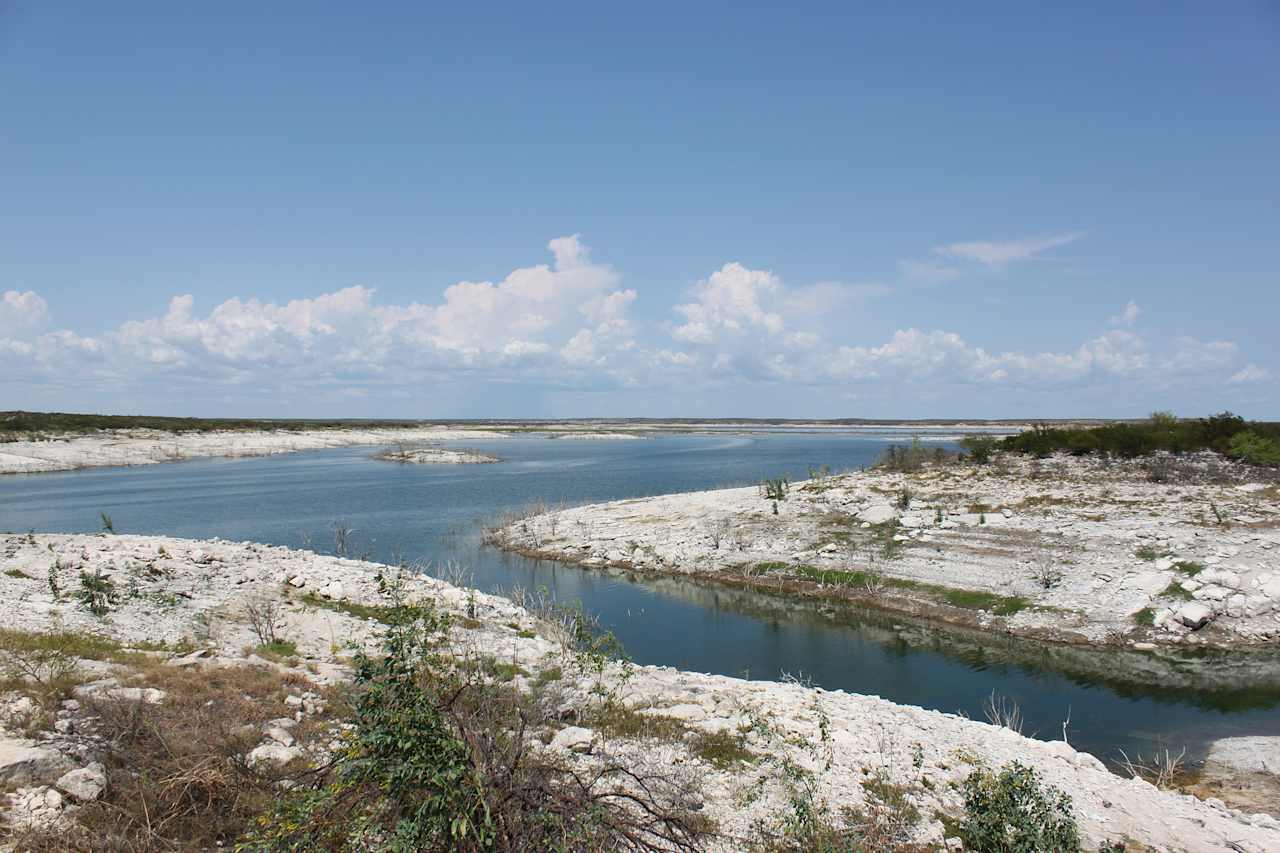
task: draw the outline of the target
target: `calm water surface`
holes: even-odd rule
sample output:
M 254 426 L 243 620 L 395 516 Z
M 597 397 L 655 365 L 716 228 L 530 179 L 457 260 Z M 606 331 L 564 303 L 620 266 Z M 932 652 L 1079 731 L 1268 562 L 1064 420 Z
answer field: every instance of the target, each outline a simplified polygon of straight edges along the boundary
M 805 477 L 809 464 L 844 469 L 866 466 L 899 433 L 761 433 L 666 436 L 638 441 L 520 438 L 466 443 L 505 459 L 499 464 L 475 466 L 399 465 L 372 460 L 373 448 L 352 448 L 237 460 L 223 459 L 52 474 L 0 477 L 0 531 L 96 532 L 101 511 L 109 512 L 119 532 L 256 541 L 330 551 L 335 519 L 354 527 L 354 549 L 384 560 L 398 553 L 410 560 L 465 563 L 481 590 L 547 586 L 562 600 L 576 599 L 616 632 L 636 662 L 763 679 L 801 673 L 822 687 L 878 695 L 895 701 L 983 718 L 982 702 L 993 690 L 1020 703 L 1030 733 L 1057 739 L 1069 711 L 1071 743 L 1110 760 L 1120 747 L 1132 754 L 1167 746 L 1197 755 L 1212 738 L 1238 734 L 1280 734 L 1280 665 L 1273 658 L 1250 657 L 1248 677 L 1224 672 L 1220 682 L 1200 676 L 1188 687 L 1180 673 L 1205 669 L 1204 663 L 1179 663 L 1166 674 L 1130 679 L 1114 653 L 1090 653 L 949 630 L 874 614 L 800 607 L 763 596 L 672 580 L 590 571 L 512 556 L 480 545 L 480 525 L 536 501 L 583 503 L 759 482 L 765 476 Z M 1130 665 L 1151 670 L 1153 658 L 1129 654 Z

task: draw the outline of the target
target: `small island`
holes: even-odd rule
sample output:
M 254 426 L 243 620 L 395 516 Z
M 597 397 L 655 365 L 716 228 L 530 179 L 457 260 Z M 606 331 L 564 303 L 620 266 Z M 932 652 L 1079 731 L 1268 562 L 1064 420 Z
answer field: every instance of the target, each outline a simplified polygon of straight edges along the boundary
M 406 464 L 484 464 L 501 462 L 499 457 L 471 450 L 448 450 L 440 448 L 408 448 L 401 447 L 376 454 L 375 459 Z

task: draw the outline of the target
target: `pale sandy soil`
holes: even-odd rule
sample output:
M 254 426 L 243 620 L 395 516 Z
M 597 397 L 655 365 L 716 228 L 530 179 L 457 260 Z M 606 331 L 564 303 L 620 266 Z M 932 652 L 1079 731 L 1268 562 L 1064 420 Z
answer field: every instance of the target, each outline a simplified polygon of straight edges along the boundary
M 924 817 L 919 840 L 940 844 L 943 831 L 936 812 L 956 814 L 963 807 L 958 784 L 977 766 L 999 767 L 1014 759 L 1033 767 L 1045 781 L 1070 793 L 1088 850 L 1103 840 L 1132 840 L 1167 851 L 1235 850 L 1256 853 L 1280 849 L 1280 821 L 1261 813 L 1252 815 L 1111 774 L 1096 759 L 1061 742 L 1044 743 L 983 723 L 870 697 L 638 665 L 625 680 L 617 668 L 608 673 L 626 706 L 677 718 L 695 730 L 712 731 L 767 717 L 786 740 L 749 738 L 752 751 L 783 751 L 818 774 L 820 796 L 836 806 L 857 805 L 867 798 L 863 782 L 873 773 L 914 786 L 912 796 Z M 0 537 L 0 621 L 7 628 L 37 631 L 55 628 L 102 632 L 127 642 L 192 640 L 214 653 L 198 665 L 231 665 L 253 641 L 245 616 L 247 603 L 272 598 L 286 602 L 284 634 L 296 642 L 308 668 L 297 671 L 317 680 L 344 678 L 346 670 L 335 654 L 345 640 L 368 644 L 377 635 L 377 623 L 305 601 L 381 603 L 374 578 L 389 567 L 257 544 L 136 536 L 38 535 Z M 568 714 L 585 703 L 593 681 L 585 672 L 574 670 L 547 625 L 510 600 L 473 592 L 423 577 L 410 582 L 411 594 L 430 598 L 450 612 L 469 615 L 454 634 L 454 648 L 477 649 L 521 668 L 515 684 L 523 689 L 546 667 L 565 666 L 564 710 Z M 755 820 L 777 813 L 783 795 L 775 765 L 767 761 L 722 771 L 693 757 L 681 743 L 614 743 L 609 748 L 639 764 L 679 768 L 700 781 L 705 813 L 727 834 L 719 849 L 735 850 Z M 110 576 L 122 594 L 119 603 L 102 619 L 84 611 L 68 595 L 81 571 L 100 571 Z M 803 747 L 820 742 L 823 727 L 829 732 L 829 768 Z M 764 775 L 764 795 L 744 807 L 742 796 Z M 566 760 L 590 762 L 591 756 L 565 751 Z M 572 732 L 597 747 L 599 734 Z M 64 594 L 56 599 L 50 588 L 50 574 Z

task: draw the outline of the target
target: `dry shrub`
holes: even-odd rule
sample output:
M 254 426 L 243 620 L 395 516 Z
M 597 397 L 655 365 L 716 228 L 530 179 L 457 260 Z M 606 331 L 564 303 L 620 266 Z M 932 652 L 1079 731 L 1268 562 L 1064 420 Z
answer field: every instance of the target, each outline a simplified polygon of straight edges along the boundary
M 155 704 L 102 698 L 85 701 L 83 711 L 104 743 L 109 784 L 103 798 L 80 809 L 73 823 L 58 830 L 29 834 L 22 839 L 21 850 L 161 851 L 229 847 L 254 817 L 270 806 L 278 794 L 274 787 L 284 773 L 246 767 L 245 754 L 261 741 L 261 723 L 291 713 L 283 701 L 293 687 L 292 678 L 263 667 L 235 667 L 189 670 L 157 664 L 146 668 L 136 683 L 166 691 L 165 701 Z

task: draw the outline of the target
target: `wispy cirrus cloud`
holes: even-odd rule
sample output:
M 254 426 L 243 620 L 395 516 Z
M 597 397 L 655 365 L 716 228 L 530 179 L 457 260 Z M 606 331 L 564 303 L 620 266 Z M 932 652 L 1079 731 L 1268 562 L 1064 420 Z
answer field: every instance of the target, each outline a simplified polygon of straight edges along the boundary
M 1071 232 L 1050 236 L 1002 241 L 988 241 L 960 242 L 939 246 L 933 249 L 934 254 L 945 258 L 979 263 L 990 268 L 999 268 L 1015 262 L 1035 259 L 1048 250 L 1070 244 L 1081 238 L 1084 232 Z

